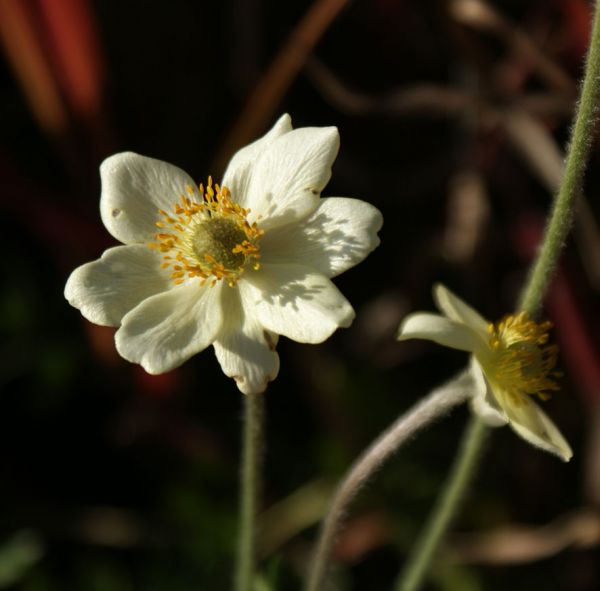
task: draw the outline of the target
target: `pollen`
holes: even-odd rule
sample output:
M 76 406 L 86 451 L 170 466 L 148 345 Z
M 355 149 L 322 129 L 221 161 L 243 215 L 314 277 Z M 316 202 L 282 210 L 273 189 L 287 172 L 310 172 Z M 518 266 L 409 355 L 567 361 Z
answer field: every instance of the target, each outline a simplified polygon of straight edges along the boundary
M 536 323 L 523 311 L 516 315 L 507 315 L 499 321 L 488 326 L 491 355 L 483 364 L 487 375 L 491 379 L 518 404 L 524 395 L 536 396 L 542 400 L 550 399 L 550 393 L 559 389 L 556 379 L 562 374 L 554 370 L 557 361 L 558 347 L 549 343 L 549 331 L 553 324 L 549 322 Z
M 234 287 L 247 267 L 257 270 L 260 265 L 260 254 L 259 241 L 265 231 L 258 228 L 256 222 L 248 223 L 249 210 L 232 201 L 230 190 L 213 183 L 210 177 L 205 188 L 202 184 L 198 188 L 187 185 L 170 211 L 158 210 L 159 219 L 155 224 L 158 230 L 154 242 L 147 245 L 163 254 L 162 269 L 172 268 L 171 277 L 175 284 L 181 284 L 187 280 L 198 278 L 201 285 L 208 281 L 213 286 L 221 280 Z

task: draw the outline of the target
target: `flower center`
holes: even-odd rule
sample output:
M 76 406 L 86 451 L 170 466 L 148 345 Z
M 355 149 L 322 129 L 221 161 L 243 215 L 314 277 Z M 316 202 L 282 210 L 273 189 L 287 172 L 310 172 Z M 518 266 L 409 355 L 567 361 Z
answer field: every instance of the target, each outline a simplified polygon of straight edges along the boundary
M 246 256 L 240 251 L 235 249 L 248 238 L 245 233 L 234 220 L 223 218 L 215 218 L 199 222 L 192 230 L 193 234 L 190 239 L 193 252 L 199 261 L 206 257 L 207 253 L 218 264 L 229 270 L 235 270 L 241 268 L 245 264 Z
M 523 311 L 516 315 L 507 315 L 498 322 L 489 325 L 491 357 L 484 363 L 486 374 L 517 402 L 522 395 L 534 395 L 543 400 L 548 400 L 551 391 L 560 389 L 554 378 L 561 376 L 559 372 L 553 371 L 557 361 L 558 349 L 557 345 L 548 345 L 549 336 L 548 332 L 552 325 L 550 322 L 536 323 Z
M 186 187 L 188 196 L 180 194 L 180 201 L 174 204 L 172 214 L 159 209 L 162 220 L 155 223 L 161 231 L 155 235 L 157 242 L 149 244 L 149 247 L 164 252 L 162 268 L 173 268 L 171 276 L 175 284 L 181 284 L 188 278 L 199 278 L 202 285 L 209 279 L 212 285 L 223 279 L 232 287 L 236 284 L 239 278 L 249 264 L 255 269 L 259 268 L 260 251 L 257 243 L 265 231 L 257 229 L 256 221 L 252 225 L 246 220 L 250 211 L 231 201 L 231 195 L 228 189 L 215 184 L 214 189 L 210 176 L 206 188 L 201 184 L 198 189 L 191 186 Z

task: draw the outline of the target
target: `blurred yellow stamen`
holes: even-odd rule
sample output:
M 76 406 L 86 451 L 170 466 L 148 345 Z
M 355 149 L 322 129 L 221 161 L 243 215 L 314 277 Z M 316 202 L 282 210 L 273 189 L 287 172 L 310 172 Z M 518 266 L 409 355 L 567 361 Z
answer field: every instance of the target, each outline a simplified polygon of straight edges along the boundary
M 198 277 L 202 285 L 209 279 L 212 286 L 221 280 L 225 280 L 229 286 L 233 287 L 248 264 L 255 270 L 259 268 L 260 251 L 258 243 L 264 231 L 257 228 L 256 222 L 251 224 L 246 220 L 250 211 L 231 201 L 229 189 L 212 183 L 210 176 L 206 188 L 202 185 L 197 188 L 190 186 L 185 187 L 187 195 L 181 194 L 180 201 L 174 204 L 172 214 L 160 209 L 160 215 L 163 219 L 155 224 L 162 231 L 155 235 L 156 242 L 147 246 L 164 253 L 163 269 L 172 266 L 173 270 L 171 277 L 176 284 L 184 283 L 185 279 Z
M 560 389 L 555 380 L 560 374 L 554 370 L 558 354 L 558 346 L 548 344 L 549 337 L 548 332 L 552 325 L 549 321 L 537 323 L 524 312 L 515 315 L 507 315 L 498 322 L 489 324 L 491 357 L 482 361 L 486 374 L 492 380 L 517 403 L 523 395 L 534 395 L 543 400 L 548 400 L 551 391 Z

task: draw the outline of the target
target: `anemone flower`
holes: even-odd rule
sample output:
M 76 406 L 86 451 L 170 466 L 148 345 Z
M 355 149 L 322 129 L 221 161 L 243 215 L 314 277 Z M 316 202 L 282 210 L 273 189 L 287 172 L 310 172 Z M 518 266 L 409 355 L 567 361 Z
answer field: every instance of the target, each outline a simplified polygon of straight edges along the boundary
M 170 164 L 129 152 L 112 155 L 100 167 L 102 186 L 100 209 L 104 226 L 122 245 L 107 249 L 100 259 L 76 268 L 66 283 L 65 296 L 92 323 L 118 327 L 115 337 L 117 350 L 123 358 L 142 365 L 151 375 L 167 372 L 212 344 L 224 373 L 234 379 L 243 393 L 260 393 L 278 373 L 279 359 L 275 349 L 279 334 L 302 343 L 321 343 L 339 327 L 349 327 L 355 311 L 330 279 L 360 262 L 377 246 L 382 217 L 377 209 L 361 200 L 339 197 L 321 198 L 340 144 L 336 127 L 292 129 L 290 117 L 284 114 L 265 136 L 235 153 L 220 184 L 197 185 L 184 171 Z
M 471 353 L 471 370 L 476 388 L 471 400 L 473 410 L 490 426 L 510 425 L 517 434 L 533 445 L 557 455 L 566 462 L 572 457 L 572 450 L 555 425 L 534 401 L 534 396 L 545 401 L 552 391 L 558 390 L 555 367 L 558 351 L 557 346 L 548 344 L 551 324 L 547 322 L 537 323 L 524 312 L 503 317 L 500 321 L 493 323 L 486 320 L 476 311 L 441 284 L 437 284 L 433 291 L 435 302 L 442 315 L 419 312 L 414 313 L 405 318 L 400 327 L 398 336 L 400 340 L 416 338 L 427 339 L 446 346 Z

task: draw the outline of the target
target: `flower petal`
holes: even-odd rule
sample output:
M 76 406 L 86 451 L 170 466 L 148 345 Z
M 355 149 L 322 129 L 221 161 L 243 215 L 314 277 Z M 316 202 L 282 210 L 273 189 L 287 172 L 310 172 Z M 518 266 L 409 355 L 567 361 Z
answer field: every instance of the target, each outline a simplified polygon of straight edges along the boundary
M 433 291 L 434 299 L 439 309 L 450 319 L 464 324 L 468 326 L 482 336 L 485 341 L 488 342 L 488 328 L 489 322 L 482 317 L 479 313 L 443 285 L 441 284 L 435 284 Z
M 223 371 L 228 376 L 234 378 L 240 391 L 246 394 L 259 393 L 265 390 L 269 382 L 275 379 L 279 370 L 279 358 L 275 350 L 277 335 L 265 330 L 255 318 L 250 310 L 243 309 L 239 290 L 228 289 L 224 293 L 224 307 L 227 311 L 225 324 L 221 331 L 218 340 L 213 343 L 216 355 Z
M 469 327 L 440 315 L 428 313 L 417 312 L 407 316 L 400 325 L 399 331 L 397 336 L 398 340 L 414 339 L 412 338 L 431 340 L 439 344 L 456 349 L 472 352 L 479 346 L 479 339 L 475 332 L 469 328 Z
M 161 259 L 159 255 L 144 245 L 130 245 L 111 248 L 105 251 L 100 259 L 83 265 L 73 271 L 65 285 L 65 296 L 71 305 L 79 309 L 84 317 L 93 323 L 105 326 L 118 326 L 125 315 L 144 300 L 158 293 L 168 290 L 172 284 L 168 272 L 160 268 Z
M 124 358 L 130 361 L 141 364 L 149 374 L 158 374 L 166 372 L 180 365 L 190 357 L 204 349 L 215 340 L 223 321 L 223 313 L 220 301 L 222 282 L 211 288 L 208 284 L 202 287 L 196 281 L 148 298 L 125 316 L 115 337 L 117 349 Z
M 350 325 L 355 315 L 351 306 L 341 293 L 329 279 L 307 267 L 300 265 L 263 264 L 258 272 L 248 273 L 240 284 L 244 306 L 254 307 L 258 321 L 268 330 L 299 342 L 308 343 L 319 343 L 325 340 L 339 327 L 346 327 Z
M 319 203 L 320 193 L 330 179 L 331 167 L 339 149 L 339 137 L 337 128 L 333 127 L 314 128 L 306 127 L 293 130 L 275 139 L 254 163 L 245 194 L 232 195 L 242 206 L 251 210 L 248 218 L 250 222 L 257 221 L 262 229 L 269 229 L 305 218 L 315 210 Z
M 231 159 L 224 174 L 222 181 L 222 185 L 228 188 L 236 200 L 246 195 L 253 167 L 257 159 L 272 143 L 275 139 L 288 132 L 292 131 L 292 125 L 290 115 L 284 114 L 266 134 L 252 143 L 240 149 Z
M 177 167 L 162 161 L 146 157 L 130 152 L 123 152 L 105 159 L 100 168 L 102 191 L 100 206 L 103 223 L 114 237 L 125 244 L 145 242 L 152 240 L 157 231 L 155 223 L 159 218 L 158 213 L 159 208 L 171 212 L 175 203 L 179 202 L 181 194 L 187 194 L 187 187 L 197 190 L 194 182 L 189 175 Z
M 486 378 L 477 360 L 472 356 L 470 362 L 470 371 L 475 383 L 475 393 L 471 400 L 471 405 L 472 411 L 480 417 L 485 423 L 491 427 L 498 427 L 506 425 L 509 421 L 504 411 L 497 401 L 490 384 Z
M 528 397 L 522 395 L 516 404 L 506 393 L 502 405 L 510 421 L 510 425 L 515 432 L 528 442 L 535 446 L 558 456 L 564 461 L 569 461 L 573 454 L 569 445 L 555 425 L 539 406 Z
M 307 265 L 330 277 L 336 276 L 357 264 L 379 245 L 378 233 L 383 223 L 382 215 L 375 207 L 363 201 L 347 198 L 326 198 L 320 200 L 319 206 L 307 219 L 296 225 L 272 229 L 264 237 L 261 242 L 262 260 L 266 262 L 289 262 Z

